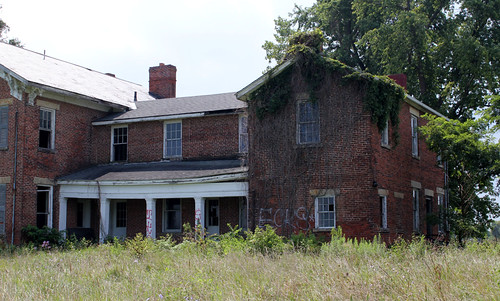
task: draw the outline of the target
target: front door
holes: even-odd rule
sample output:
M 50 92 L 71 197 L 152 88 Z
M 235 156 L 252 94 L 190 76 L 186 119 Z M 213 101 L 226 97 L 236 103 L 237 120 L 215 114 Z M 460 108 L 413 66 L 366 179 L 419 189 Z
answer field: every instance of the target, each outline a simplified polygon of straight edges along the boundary
M 209 235 L 214 234 L 219 234 L 219 200 L 217 199 L 207 199 L 205 204 L 206 220 L 206 224 L 207 232 Z
M 112 222 L 111 229 L 112 236 L 117 237 L 122 237 L 122 238 L 126 237 L 127 215 L 127 210 L 126 201 L 115 201 L 113 204 L 111 213 L 112 217 L 111 222 Z

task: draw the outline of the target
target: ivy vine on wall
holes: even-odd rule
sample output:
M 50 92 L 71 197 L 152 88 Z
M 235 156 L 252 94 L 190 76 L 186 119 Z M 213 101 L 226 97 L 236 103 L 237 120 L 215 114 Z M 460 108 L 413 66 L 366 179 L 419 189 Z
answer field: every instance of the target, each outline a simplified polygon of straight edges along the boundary
M 321 47 L 323 39 L 321 31 L 315 31 L 306 33 L 300 33 L 290 40 L 290 45 L 286 59 L 296 61 L 279 74 L 274 75 L 272 69 L 267 75 L 267 79 L 263 85 L 250 94 L 249 100 L 255 103 L 257 118 L 262 119 L 268 113 L 272 114 L 277 112 L 286 105 L 291 95 L 291 80 L 294 64 L 304 78 L 308 87 L 309 99 L 314 102 L 318 99 L 317 93 L 322 86 L 326 76 L 338 72 L 342 75 L 343 83 L 357 82 L 366 89 L 363 98 L 364 107 L 371 115 L 372 122 L 376 124 L 380 131 L 384 129 L 389 119 L 395 136 L 397 138 L 397 128 L 399 124 L 399 113 L 402 101 L 404 101 L 405 93 L 404 89 L 386 76 L 378 76 L 358 71 L 334 59 L 323 56 Z

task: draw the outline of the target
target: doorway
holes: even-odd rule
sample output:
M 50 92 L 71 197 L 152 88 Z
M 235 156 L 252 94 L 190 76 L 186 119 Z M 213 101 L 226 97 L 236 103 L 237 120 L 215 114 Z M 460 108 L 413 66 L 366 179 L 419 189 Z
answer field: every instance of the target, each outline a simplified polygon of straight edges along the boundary
M 207 199 L 205 204 L 206 220 L 206 226 L 207 232 L 209 235 L 214 234 L 219 234 L 219 199 Z

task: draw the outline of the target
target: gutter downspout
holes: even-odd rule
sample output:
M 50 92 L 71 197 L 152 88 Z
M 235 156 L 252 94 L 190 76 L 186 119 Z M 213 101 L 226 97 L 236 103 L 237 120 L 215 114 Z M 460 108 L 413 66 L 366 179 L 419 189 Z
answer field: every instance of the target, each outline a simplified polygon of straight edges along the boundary
M 13 198 L 12 213 L 12 217 L 11 238 L 11 245 L 15 244 L 14 243 L 15 223 L 15 209 L 16 193 L 17 189 L 16 185 L 17 179 L 17 159 L 18 137 L 18 113 L 16 110 L 15 117 L 15 139 L 14 158 L 13 179 Z

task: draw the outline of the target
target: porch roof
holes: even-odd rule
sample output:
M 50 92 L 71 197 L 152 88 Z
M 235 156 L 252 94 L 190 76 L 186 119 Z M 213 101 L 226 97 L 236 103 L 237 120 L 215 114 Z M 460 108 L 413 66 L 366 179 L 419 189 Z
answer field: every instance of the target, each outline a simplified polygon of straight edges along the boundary
M 77 182 L 142 182 L 146 181 L 161 182 L 165 181 L 177 183 L 198 179 L 202 182 L 207 182 L 224 181 L 225 177 L 220 176 L 230 176 L 227 180 L 237 180 L 237 178 L 246 178 L 247 167 L 243 165 L 240 160 L 214 160 L 210 161 L 183 161 L 161 162 L 131 163 L 98 165 L 67 175 L 61 177 L 57 179 L 57 184 L 71 184 Z

